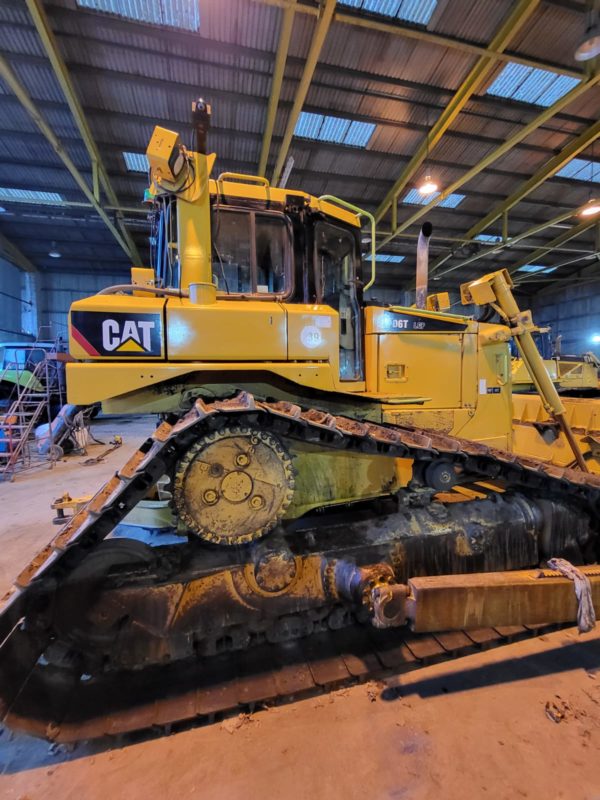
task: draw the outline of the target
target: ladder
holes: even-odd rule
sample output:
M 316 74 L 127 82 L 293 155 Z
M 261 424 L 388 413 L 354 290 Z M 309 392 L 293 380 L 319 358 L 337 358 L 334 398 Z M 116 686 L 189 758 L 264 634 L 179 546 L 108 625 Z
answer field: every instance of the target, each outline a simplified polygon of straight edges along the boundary
M 0 480 L 13 479 L 18 468 L 25 468 L 31 465 L 31 446 L 34 430 L 37 424 L 46 420 L 52 426 L 52 416 L 51 407 L 53 398 L 59 400 L 62 407 L 63 386 L 61 379 L 62 364 L 57 359 L 56 347 L 49 351 L 33 344 L 29 351 L 29 359 L 34 352 L 41 353 L 42 357 L 35 365 L 32 371 L 28 370 L 28 361 L 21 365 L 18 361 L 6 365 L 4 371 L 0 376 L 9 371 L 16 373 L 16 381 L 7 412 L 0 419 Z M 29 372 L 28 379 L 23 375 L 25 371 Z

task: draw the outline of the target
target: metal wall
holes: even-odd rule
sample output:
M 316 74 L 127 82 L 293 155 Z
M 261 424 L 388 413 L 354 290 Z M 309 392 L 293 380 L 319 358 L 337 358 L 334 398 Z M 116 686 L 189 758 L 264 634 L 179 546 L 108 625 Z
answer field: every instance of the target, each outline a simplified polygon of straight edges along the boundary
M 41 324 L 52 338 L 60 336 L 67 338 L 67 325 L 69 306 L 76 300 L 94 294 L 100 290 L 111 285 L 129 282 L 130 278 L 128 272 L 112 273 L 103 272 L 80 274 L 72 272 L 54 272 L 44 274 L 41 307 Z
M 590 350 L 600 356 L 600 342 L 593 342 L 594 335 L 600 337 L 600 285 L 596 281 L 585 284 L 567 286 L 561 289 L 537 295 L 532 301 L 533 318 L 537 325 L 551 325 L 553 336 L 562 334 L 561 349 L 562 354 L 580 354 Z
M 21 270 L 0 257 L 0 341 L 26 341 L 31 339 L 36 332 L 32 330 L 31 323 L 24 314 L 28 307 L 24 305 L 24 301 L 31 302 L 25 275 Z

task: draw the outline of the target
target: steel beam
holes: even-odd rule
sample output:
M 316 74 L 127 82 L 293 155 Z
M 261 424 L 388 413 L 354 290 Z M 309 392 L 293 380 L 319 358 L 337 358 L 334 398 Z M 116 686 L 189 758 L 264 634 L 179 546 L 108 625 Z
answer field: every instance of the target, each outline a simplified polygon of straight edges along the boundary
M 557 247 L 575 238 L 594 227 L 597 223 L 597 219 L 592 221 L 584 221 L 570 228 L 532 253 L 516 262 L 508 268 L 509 273 L 514 273 L 521 267 L 534 262 L 542 258 Z
M 393 20 L 387 21 L 365 16 L 360 13 L 348 13 L 337 10 L 334 16 L 334 21 L 339 23 L 381 32 L 391 35 L 414 39 L 445 48 L 454 49 L 475 56 L 487 56 L 491 54 L 486 47 L 463 40 L 417 28 L 403 25 L 401 21 Z M 573 69 L 567 65 L 559 65 L 555 63 L 541 61 L 514 53 L 495 52 L 491 53 L 497 60 L 510 61 L 536 68 L 540 68 L 574 77 L 583 78 L 585 73 Z M 318 12 L 317 7 L 308 5 L 298 4 L 297 12 L 316 16 Z M 285 8 L 290 0 L 256 0 L 264 4 Z
M 437 280 L 453 271 L 460 269 L 480 259 L 503 251 L 514 246 L 523 240 L 536 235 L 546 229 L 573 217 L 576 211 L 570 210 L 534 227 L 527 230 L 516 236 L 494 246 L 488 247 L 486 246 L 484 250 L 440 272 L 438 271 L 432 280 Z M 537 253 L 540 248 L 530 248 Z M 524 262 L 529 263 L 531 256 Z
M 287 156 L 297 121 L 305 101 L 320 54 L 332 21 L 337 0 L 324 0 L 324 4 L 320 10 L 311 44 L 302 75 L 296 93 L 276 162 L 271 181 L 272 185 L 277 185 Z
M 22 270 L 31 273 L 37 273 L 39 270 L 22 252 L 16 245 L 0 232 L 0 257 L 2 257 Z
M 385 239 L 379 246 L 383 246 L 393 239 L 397 234 L 405 230 L 418 221 L 428 213 L 444 199 L 467 183 L 508 152 L 516 145 L 545 123 L 549 119 L 600 82 L 600 73 L 580 83 L 551 106 L 545 109 L 535 118 L 464 174 L 445 189 L 433 200 L 426 205 L 422 206 L 407 219 L 400 223 L 390 236 Z
M 540 0 L 520 0 L 510 15 L 493 38 L 489 46 L 490 55 L 480 57 L 460 86 L 415 153 L 378 208 L 375 214 L 376 221 L 379 223 L 390 207 L 394 208 L 399 194 L 403 190 L 427 157 L 430 150 L 434 148 L 471 98 L 480 88 L 496 64 L 496 59 L 491 53 L 502 52 L 508 45 L 511 39 L 521 28 L 539 5 Z
M 40 114 L 36 106 L 4 57 L 0 55 L 0 75 L 7 85 L 13 92 L 52 147 L 72 176 L 77 185 L 92 205 L 105 224 L 127 255 L 131 256 L 128 245 L 105 211 L 96 199 L 92 191 L 56 136 L 53 131 Z
M 465 234 L 466 239 L 471 240 L 499 218 L 507 214 L 507 212 L 547 180 L 554 176 L 565 164 L 584 150 L 600 136 L 600 120 L 589 127 L 540 168 L 537 172 L 526 181 L 505 200 L 499 204 Z M 437 268 L 449 258 L 451 254 L 435 261 L 431 267 L 431 272 L 435 272 Z
M 283 11 L 283 15 L 276 57 L 273 71 L 273 75 L 262 142 L 259 162 L 258 175 L 265 177 L 268 158 L 281 91 L 295 14 L 296 0 L 292 0 Z
M 108 176 L 100 154 L 91 132 L 67 69 L 58 47 L 57 42 L 42 4 L 39 0 L 26 0 L 29 12 L 58 82 L 62 90 L 90 157 L 95 177 L 99 178 L 111 206 L 119 207 L 119 202 Z M 141 258 L 135 242 L 126 227 L 121 214 L 117 211 L 116 216 L 117 224 L 123 238 L 127 244 L 130 257 L 134 263 L 141 264 Z M 95 200 L 99 203 L 98 181 L 94 180 L 94 192 Z

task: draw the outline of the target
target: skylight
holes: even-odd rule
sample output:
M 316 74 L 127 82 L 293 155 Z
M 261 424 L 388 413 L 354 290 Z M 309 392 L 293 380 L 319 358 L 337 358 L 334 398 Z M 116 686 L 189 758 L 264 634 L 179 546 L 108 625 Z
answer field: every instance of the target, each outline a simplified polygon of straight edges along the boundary
M 512 62 L 509 62 L 502 70 L 487 90 L 487 94 L 546 107 L 550 106 L 566 94 L 579 83 L 579 79 L 538 68 L 530 67 Z
M 574 158 L 558 171 L 555 173 L 556 177 L 562 177 L 577 180 L 591 182 L 600 183 L 600 163 L 593 162 L 585 159 Z
M 473 240 L 477 241 L 489 243 L 498 243 L 501 241 L 501 237 L 498 235 L 486 234 L 482 233 L 475 236 Z
M 417 189 L 411 189 L 405 196 L 402 201 L 404 204 L 421 205 L 426 205 L 439 196 L 441 192 L 437 192 L 426 195 L 421 194 Z M 455 208 L 464 200 L 465 196 L 464 194 L 452 193 L 439 203 L 437 207 L 450 208 Z
M 375 130 L 376 124 L 362 122 L 336 117 L 306 112 L 301 112 L 294 131 L 295 135 L 299 137 L 314 140 L 365 148 Z
M 518 272 L 535 273 L 545 273 L 545 274 L 553 272 L 557 267 L 547 267 L 540 265 L 529 264 L 518 268 Z
M 404 260 L 405 256 L 394 254 L 376 254 L 376 261 L 386 263 L 400 263 Z
M 129 152 L 123 152 L 124 160 L 128 171 L 147 173 L 149 168 L 149 164 L 146 155 L 144 154 Z
M 149 0 L 77 0 L 78 6 L 112 14 L 138 21 L 152 23 L 158 25 L 194 31 L 200 30 L 200 16 L 198 0 L 166 0 L 166 2 L 149 2 Z
M 37 203 L 58 204 L 63 203 L 63 198 L 59 193 L 34 190 L 28 190 L 0 187 L 0 200 L 26 203 L 29 202 Z
M 437 0 L 338 0 L 339 5 L 343 5 L 367 12 L 422 25 L 427 25 L 437 5 Z

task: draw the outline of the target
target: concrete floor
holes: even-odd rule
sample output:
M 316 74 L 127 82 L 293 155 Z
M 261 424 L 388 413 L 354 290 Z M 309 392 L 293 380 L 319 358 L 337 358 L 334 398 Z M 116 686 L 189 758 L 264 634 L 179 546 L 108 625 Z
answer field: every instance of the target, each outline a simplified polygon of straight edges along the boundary
M 0 798 L 23 800 L 58 797 L 62 800 L 144 800 L 200 797 L 206 800 L 332 798 L 382 800 L 451 800 L 460 798 L 600 800 L 600 632 L 580 636 L 571 629 L 469 656 L 451 663 L 433 665 L 380 684 L 366 684 L 207 726 L 188 729 L 168 736 L 145 736 L 120 742 L 81 743 L 71 750 L 0 730 Z M 111 418 L 97 422 L 94 434 L 106 442 L 115 432 L 124 435 L 124 446 L 94 467 L 81 467 L 82 457 L 72 457 L 50 470 L 43 468 L 19 476 L 13 484 L 1 484 L 0 591 L 6 589 L 15 575 L 57 529 L 51 523 L 50 501 L 67 489 L 73 496 L 93 492 L 125 459 L 154 427 L 153 417 L 137 420 Z M 548 702 L 565 714 L 558 724 L 545 713 Z M 88 455 L 95 455 L 105 448 L 94 445 Z

